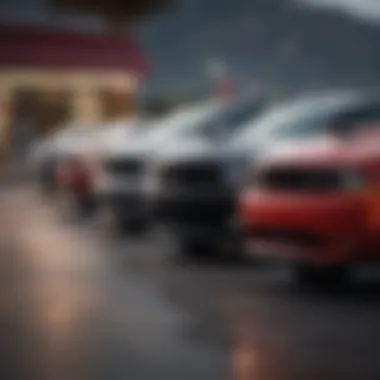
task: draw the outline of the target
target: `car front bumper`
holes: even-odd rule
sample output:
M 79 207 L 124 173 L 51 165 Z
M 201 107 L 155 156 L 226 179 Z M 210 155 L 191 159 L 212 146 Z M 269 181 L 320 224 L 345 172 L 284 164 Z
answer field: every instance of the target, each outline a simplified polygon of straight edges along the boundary
M 345 263 L 353 261 L 366 261 L 376 259 L 376 233 L 369 228 L 367 224 L 366 208 L 362 198 L 356 195 L 308 196 L 289 196 L 265 193 L 257 191 L 243 196 L 240 201 L 238 214 L 242 228 L 245 232 L 247 249 L 253 256 L 282 259 L 306 263 L 323 264 L 330 264 Z
M 155 221 L 166 225 L 176 234 L 183 239 L 208 243 L 215 245 L 220 243 L 225 240 L 224 238 L 232 234 L 234 218 L 234 196 L 230 193 L 221 193 L 217 191 L 207 192 L 182 193 L 178 192 L 162 191 L 149 199 L 148 204 L 150 214 L 153 216 Z
M 149 219 L 149 216 L 146 205 L 142 197 L 140 192 L 128 192 L 112 191 L 114 192 L 103 193 L 97 197 L 98 200 L 101 206 L 102 207 L 112 212 L 120 221 L 127 222 L 144 222 L 148 223 Z

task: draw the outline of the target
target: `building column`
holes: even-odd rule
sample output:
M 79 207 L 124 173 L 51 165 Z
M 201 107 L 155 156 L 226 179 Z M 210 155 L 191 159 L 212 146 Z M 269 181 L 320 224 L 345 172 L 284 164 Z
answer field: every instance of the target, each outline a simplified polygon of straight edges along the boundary
M 76 122 L 86 124 L 96 124 L 100 122 L 102 118 L 101 111 L 101 106 L 97 89 L 93 87 L 84 86 L 75 88 L 75 91 L 73 97 L 73 118 Z
M 122 90 L 115 88 L 109 87 L 99 92 L 99 100 L 101 104 L 104 119 L 108 121 L 126 120 L 130 118 L 135 117 L 136 110 L 134 108 L 133 98 L 129 90 Z
M 9 88 L 5 87 L 0 89 L 0 159 L 7 155 L 10 147 L 10 143 L 9 139 L 12 126 L 12 92 Z

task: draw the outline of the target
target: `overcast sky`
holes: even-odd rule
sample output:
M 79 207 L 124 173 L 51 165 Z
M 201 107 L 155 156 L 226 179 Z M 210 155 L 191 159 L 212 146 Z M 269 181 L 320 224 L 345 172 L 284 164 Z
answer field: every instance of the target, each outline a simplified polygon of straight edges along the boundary
M 214 57 L 223 59 L 229 57 L 228 64 L 232 72 L 242 77 L 244 82 L 254 72 L 261 73 L 268 66 L 266 54 L 274 47 L 268 46 L 268 49 L 260 48 L 262 44 L 273 42 L 270 37 L 260 40 L 261 33 L 256 34 L 255 23 L 260 27 L 260 20 L 255 19 L 255 7 L 250 5 L 255 1 L 249 0 L 174 0 L 178 5 L 170 12 L 147 19 L 136 26 L 136 37 L 152 62 L 155 74 L 149 82 L 149 91 L 161 92 L 162 88 L 175 90 L 196 88 L 205 81 L 205 59 Z M 5 20 L 49 25 L 79 29 L 89 29 L 97 32 L 102 31 L 104 24 L 96 18 L 56 13 L 47 6 L 49 0 L 0 0 L 0 18 Z M 346 14 L 349 19 L 380 25 L 380 0 L 278 0 L 279 6 L 282 1 L 305 6 L 309 8 L 321 8 L 334 13 Z M 258 54 L 254 56 L 251 47 L 252 43 L 256 43 Z M 365 54 L 357 54 L 354 58 L 364 60 Z M 306 67 L 306 63 L 300 67 L 307 72 Z M 267 0 L 257 1 L 259 5 Z M 323 29 L 323 21 L 318 28 Z M 200 28 L 194 28 L 195 23 Z
M 296 2 L 314 6 L 321 7 L 343 12 L 354 17 L 373 22 L 380 22 L 380 0 L 293 0 Z M 18 21 L 28 20 L 39 23 L 48 23 L 51 18 L 51 13 L 46 5 L 47 0 L 4 0 L 0 2 L 0 17 L 4 17 Z M 70 17 L 66 15 L 57 22 L 64 24 L 69 22 L 71 25 L 75 24 L 78 28 L 84 23 L 74 17 Z M 92 19 L 85 23 L 87 28 L 98 23 Z M 191 0 L 178 0 L 181 2 L 191 2 Z
M 332 9 L 343 12 L 347 14 L 367 21 L 379 23 L 380 21 L 380 0 L 296 0 L 297 2 L 302 3 L 306 3 L 310 4 L 314 6 Z
M 53 10 L 47 5 L 48 1 L 44 0 L 0 0 L 0 21 L 3 20 L 15 23 L 23 23 L 27 22 L 32 24 L 41 25 L 53 25 L 57 27 L 65 27 L 88 30 L 98 31 L 102 29 L 104 25 L 100 20 L 95 17 L 74 14 L 62 13 L 58 13 Z

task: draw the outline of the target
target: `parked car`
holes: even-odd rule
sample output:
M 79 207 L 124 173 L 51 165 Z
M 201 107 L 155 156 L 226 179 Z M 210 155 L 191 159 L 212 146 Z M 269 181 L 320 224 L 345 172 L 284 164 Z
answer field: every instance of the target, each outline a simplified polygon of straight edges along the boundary
M 102 199 L 103 208 L 112 213 L 117 225 L 123 230 L 129 232 L 144 231 L 149 224 L 151 214 L 144 197 L 144 188 L 149 185 L 146 181 L 145 171 L 154 163 L 159 152 L 174 149 L 188 149 L 190 145 L 208 137 L 204 135 L 205 126 L 214 116 L 219 113 L 223 106 L 217 99 L 189 106 L 182 107 L 148 126 L 148 131 L 133 139 L 128 143 L 110 151 L 103 161 L 101 174 L 98 178 L 96 187 L 98 196 Z
M 228 144 L 213 144 L 179 150 L 175 153 L 163 155 L 155 161 L 151 177 L 156 179 L 149 198 L 159 211 L 159 220 L 167 225 L 178 244 L 180 252 L 185 255 L 199 255 L 203 253 L 240 255 L 245 253 L 241 246 L 240 228 L 236 220 L 236 200 L 244 183 L 249 163 L 257 158 L 274 143 L 296 142 L 326 133 L 327 127 L 334 118 L 357 109 L 368 103 L 370 96 L 357 91 L 347 92 L 334 91 L 318 95 L 304 95 L 297 99 L 272 107 L 258 116 L 253 114 L 251 120 L 237 128 L 237 133 Z
M 269 259 L 282 259 L 292 264 L 297 278 L 303 281 L 341 280 L 348 266 L 360 262 L 369 262 L 380 259 L 380 180 L 380 98 L 376 99 L 372 98 L 352 104 L 332 114 L 321 124 L 314 126 L 310 134 L 313 139 L 282 146 L 272 147 L 253 167 L 239 201 L 239 218 L 246 234 L 248 248 L 252 255 Z
M 255 96 L 243 96 L 235 99 L 210 120 L 202 128 L 204 138 L 192 144 L 184 143 L 173 149 L 161 151 L 152 163 L 146 173 L 148 186 L 146 186 L 145 195 L 156 223 L 165 226 L 176 240 L 182 252 L 189 255 L 209 252 L 214 250 L 220 253 L 222 249 L 235 245 L 235 235 L 230 233 L 230 224 L 234 207 L 231 186 L 237 185 L 239 178 L 238 171 L 244 170 L 244 163 L 240 153 L 230 150 L 230 141 L 235 139 L 242 127 L 261 113 L 267 104 L 267 99 Z

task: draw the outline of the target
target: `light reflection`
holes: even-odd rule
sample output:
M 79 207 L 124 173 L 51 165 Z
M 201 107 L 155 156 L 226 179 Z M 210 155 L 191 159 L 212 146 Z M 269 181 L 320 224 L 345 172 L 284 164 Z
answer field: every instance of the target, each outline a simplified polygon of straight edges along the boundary
M 284 351 L 285 343 L 283 332 L 278 330 L 274 314 L 269 310 L 264 311 L 253 310 L 249 307 L 250 301 L 237 296 L 229 297 L 227 302 L 222 305 L 227 317 L 227 323 L 228 329 L 231 333 L 230 362 L 231 379 L 236 380 L 278 380 L 284 378 L 286 371 L 290 369 L 289 365 L 286 361 L 290 353 Z
M 58 348 L 67 344 L 73 344 L 81 329 L 82 324 L 87 322 L 90 315 L 95 306 L 94 297 L 81 289 L 79 293 L 73 288 L 69 289 L 65 289 L 62 283 L 62 288 L 58 285 L 47 290 L 45 295 L 40 295 L 40 307 L 37 311 L 41 329 L 45 332 L 45 336 L 50 346 L 54 346 Z
M 232 350 L 232 364 L 233 380 L 249 380 L 258 379 L 256 375 L 257 373 L 257 356 L 255 348 L 251 345 L 247 344 L 240 345 L 236 345 Z

